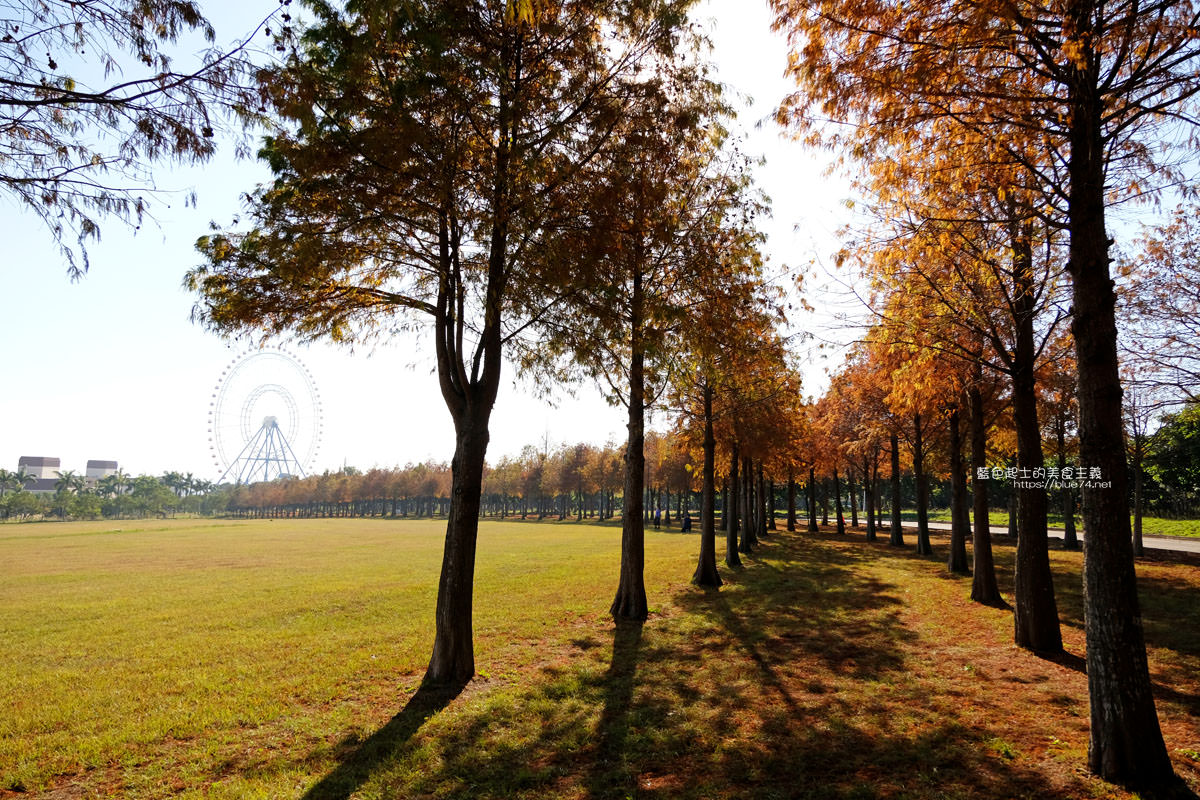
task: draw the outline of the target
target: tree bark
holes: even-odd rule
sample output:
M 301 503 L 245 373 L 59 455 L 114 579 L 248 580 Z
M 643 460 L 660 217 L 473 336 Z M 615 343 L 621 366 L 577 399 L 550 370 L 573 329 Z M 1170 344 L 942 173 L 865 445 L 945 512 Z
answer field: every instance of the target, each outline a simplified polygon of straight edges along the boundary
M 808 490 L 808 500 L 809 510 L 808 517 L 808 532 L 813 533 L 818 532 L 817 517 L 816 484 L 815 473 L 815 469 L 810 467 L 809 471 Z
M 793 471 L 790 467 L 788 472 L 787 493 L 787 530 L 793 532 L 796 530 L 796 484 Z
M 630 360 L 625 483 L 624 481 L 625 505 L 623 509 L 620 576 L 618 589 L 609 613 L 617 620 L 642 621 L 649 615 L 644 583 L 644 536 L 643 499 L 645 476 L 644 431 L 644 355 L 641 329 L 643 297 L 641 271 L 636 267 L 633 271 L 631 306 L 631 351 Z
M 924 468 L 924 459 L 922 421 L 921 416 L 918 412 L 914 417 L 914 479 L 916 493 L 917 521 L 917 555 L 933 555 L 930 539 L 928 519 L 928 491 L 927 478 Z
M 702 478 L 700 555 L 698 564 L 692 579 L 693 583 L 699 586 L 716 588 L 723 584 L 717 569 L 715 550 L 715 439 L 713 431 L 712 406 L 713 390 L 706 382 L 703 389 L 704 436 L 703 443 L 703 465 Z
M 974 523 L 973 538 L 973 577 L 971 599 L 982 604 L 996 606 L 1003 602 L 996 577 L 991 544 L 987 480 L 979 475 L 986 470 L 986 425 L 982 395 L 978 383 L 982 378 L 982 365 L 975 364 L 975 384 L 969 388 L 972 486 Z
M 741 566 L 742 564 L 738 550 L 739 519 L 738 508 L 738 494 L 740 490 L 738 477 L 739 459 L 738 448 L 736 442 L 731 444 L 727 499 L 724 510 L 726 529 L 726 565 L 732 568 Z
M 901 492 L 899 446 L 898 436 L 894 433 L 890 435 L 891 461 L 891 486 L 892 490 L 891 513 L 891 531 L 889 544 L 895 546 L 904 546 L 901 524 Z
M 1062 641 L 1048 552 L 1046 490 L 1030 477 L 1044 468 L 1041 431 L 1038 419 L 1035 367 L 1036 352 L 1034 326 L 1036 295 L 1032 270 L 1032 245 L 1027 229 L 1014 223 L 1013 248 L 1014 283 L 1017 291 L 1013 301 L 1016 339 L 1012 362 L 1013 416 L 1017 437 L 1019 480 L 1026 484 L 1018 489 L 1017 522 L 1018 539 L 1014 580 L 1014 640 L 1017 645 L 1038 652 L 1053 653 L 1062 651 Z
M 767 536 L 767 507 L 766 484 L 762 462 L 759 461 L 756 468 L 757 473 L 756 484 L 756 493 L 757 495 L 755 509 L 756 515 L 756 543 L 758 536 Z
M 967 483 L 962 454 L 961 420 L 959 408 L 955 406 L 950 413 L 948 424 L 950 437 L 951 501 L 952 516 L 950 550 L 946 567 L 952 574 L 969 574 L 969 570 L 965 543 L 970 526 L 966 501 Z
M 484 464 L 489 436 L 487 429 L 490 407 L 456 423 L 456 445 L 452 463 L 452 502 L 450 506 L 435 616 L 435 642 L 424 681 L 431 684 L 464 684 L 474 676 L 472 611 L 473 607 L 473 580 Z
M 1134 500 L 1133 535 L 1133 553 L 1135 557 L 1141 557 L 1145 555 L 1142 526 L 1144 509 L 1143 474 L 1142 466 L 1144 454 L 1144 446 L 1142 433 L 1134 434 L 1133 472 L 1134 476 L 1134 489 L 1133 496 Z
M 871 542 L 877 541 L 875 498 L 875 479 L 878 475 L 872 475 L 871 468 L 868 458 L 864 453 L 863 460 L 863 470 L 865 489 L 864 493 L 866 522 L 866 541 Z M 877 473 L 877 452 L 874 465 Z
M 835 505 L 836 532 L 840 535 L 845 535 L 845 526 L 841 499 L 839 473 L 835 466 L 833 473 L 833 477 Z
M 848 462 L 847 467 L 847 477 L 851 516 L 851 527 L 856 528 L 858 524 L 858 516 L 857 491 L 853 474 L 854 470 L 852 464 Z
M 1078 550 L 1080 546 L 1074 520 L 1075 507 L 1073 490 L 1064 481 L 1060 491 L 1064 524 L 1064 538 L 1063 543 L 1064 549 Z M 1057 462 L 1060 477 L 1066 464 L 1066 447 L 1065 443 L 1066 425 L 1066 416 L 1065 411 L 1060 411 L 1056 418 Z
M 741 501 L 742 519 L 739 546 L 739 552 L 743 554 L 751 554 L 754 546 L 757 542 L 756 532 L 754 486 L 755 482 L 751 458 L 743 457 L 742 464 L 742 483 L 743 491 Z
M 1086 43 L 1080 66 L 1073 67 L 1069 90 L 1070 114 L 1069 207 L 1070 253 L 1074 308 L 1072 325 L 1078 362 L 1080 458 L 1083 464 L 1100 469 L 1104 486 L 1083 487 L 1085 624 L 1087 637 L 1087 667 L 1091 712 L 1089 768 L 1102 778 L 1136 788 L 1174 783 L 1175 778 L 1160 730 L 1151 689 L 1131 545 L 1128 510 L 1128 482 L 1123 443 L 1118 432 L 1122 430 L 1122 391 L 1116 345 L 1115 294 L 1110 274 L 1104 200 L 1105 180 L 1103 112 L 1097 65 L 1101 60 Z M 1096 0 L 1081 0 L 1071 6 L 1071 22 L 1083 42 L 1089 41 Z

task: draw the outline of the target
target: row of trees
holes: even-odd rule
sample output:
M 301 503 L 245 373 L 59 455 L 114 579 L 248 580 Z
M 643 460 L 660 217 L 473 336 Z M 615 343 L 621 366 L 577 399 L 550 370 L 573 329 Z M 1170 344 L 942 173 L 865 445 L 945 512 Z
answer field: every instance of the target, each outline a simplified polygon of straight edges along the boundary
M 82 475 L 69 470 L 58 473 L 53 493 L 35 493 L 25 488 L 34 479 L 28 472 L 0 470 L 0 518 L 24 520 L 41 518 L 78 519 L 147 517 L 181 513 L 215 514 L 225 511 L 232 493 L 231 487 L 216 487 L 213 483 L 172 472 L 159 476 L 142 475 L 130 476 L 121 471 L 98 480 L 94 486 L 89 487 Z
M 1133 786 L 1164 787 L 1176 782 L 1159 729 L 1146 662 L 1133 561 L 1124 421 L 1109 217 L 1111 205 L 1187 181 L 1189 155 L 1176 145 L 1194 142 L 1195 98 L 1200 86 L 1196 11 L 1191 4 L 1119 2 L 958 2 L 860 3 L 772 1 L 778 26 L 798 50 L 790 69 L 800 89 L 780 107 L 779 120 L 809 140 L 851 155 L 862 167 L 860 186 L 879 226 L 859 234 L 846 251 L 871 276 L 879 325 L 867 336 L 845 384 L 884 378 L 882 415 L 895 473 L 901 427 L 910 429 L 914 468 L 922 472 L 924 426 L 936 415 L 948 431 L 957 486 L 963 484 L 959 421 L 967 409 L 972 467 L 987 466 L 988 389 L 1001 377 L 1015 432 L 1016 467 L 1034 473 L 1045 469 L 1038 384 L 1050 392 L 1073 389 L 1079 459 L 1101 478 L 1082 487 L 1088 680 L 1091 700 L 1090 768 L 1098 775 Z M 1031 480 L 1017 493 L 1016 643 L 1038 651 L 1057 652 L 1062 644 L 1046 549 L 1047 492 Z M 979 574 L 984 481 L 976 480 L 976 596 L 981 590 Z M 960 491 L 955 527 L 965 535 L 966 499 Z M 1058 385 L 1040 369 L 1069 362 Z M 870 387 L 851 394 L 870 398 Z

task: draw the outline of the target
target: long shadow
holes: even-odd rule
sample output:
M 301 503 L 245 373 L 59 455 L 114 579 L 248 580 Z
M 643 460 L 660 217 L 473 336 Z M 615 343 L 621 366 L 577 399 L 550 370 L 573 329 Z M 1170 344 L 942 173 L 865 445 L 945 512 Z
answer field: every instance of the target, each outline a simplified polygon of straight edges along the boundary
M 603 680 L 603 704 L 595 735 L 597 740 L 595 757 L 586 780 L 587 791 L 590 798 L 624 798 L 636 791 L 636 773 L 630 768 L 627 757 L 630 714 L 643 629 L 641 621 L 621 621 L 615 625 L 611 662 Z
M 343 755 L 337 767 L 303 795 L 302 800 L 346 800 L 368 779 L 375 768 L 384 763 L 400 749 L 421 727 L 433 715 L 444 708 L 463 691 L 465 684 L 444 686 L 422 685 L 401 711 L 369 738 L 357 744 L 353 737 L 342 743 Z
M 733 611 L 724 595 L 712 594 L 711 599 L 712 605 L 717 611 L 725 627 L 731 633 L 758 668 L 765 684 L 773 690 L 792 714 L 799 714 L 801 710 L 798 704 L 773 665 L 763 654 L 757 645 L 751 633 L 746 627 L 739 616 Z

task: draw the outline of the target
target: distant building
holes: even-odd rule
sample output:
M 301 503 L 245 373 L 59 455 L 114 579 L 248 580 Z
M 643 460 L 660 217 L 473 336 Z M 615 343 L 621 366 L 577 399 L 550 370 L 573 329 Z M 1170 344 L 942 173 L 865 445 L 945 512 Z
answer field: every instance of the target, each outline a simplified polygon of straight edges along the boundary
M 38 494 L 48 494 L 56 492 L 56 484 L 62 471 L 60 459 L 55 457 L 38 457 L 22 456 L 18 462 L 18 470 L 23 468 L 36 479 L 24 485 L 26 490 Z M 94 488 L 100 479 L 117 472 L 119 468 L 117 461 L 88 460 L 85 473 L 85 480 L 87 488 Z
M 35 480 L 26 483 L 24 488 L 32 493 L 41 494 L 54 493 L 61 465 L 60 459 L 56 457 L 39 457 L 21 456 L 18 462 L 18 470 L 23 468 L 29 473 L 34 476 Z
M 57 478 L 61 467 L 61 460 L 56 457 L 37 457 L 23 456 L 19 458 L 18 469 L 23 468 L 37 478 Z
M 89 460 L 86 467 L 85 478 L 88 488 L 94 488 L 101 479 L 117 473 L 119 468 L 117 461 Z

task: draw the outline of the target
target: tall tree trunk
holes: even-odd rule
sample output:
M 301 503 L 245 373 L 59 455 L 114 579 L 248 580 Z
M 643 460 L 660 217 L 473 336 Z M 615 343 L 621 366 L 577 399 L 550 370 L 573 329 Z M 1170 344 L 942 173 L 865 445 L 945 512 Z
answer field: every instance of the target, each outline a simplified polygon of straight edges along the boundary
M 429 685 L 463 685 L 474 676 L 472 613 L 474 570 L 484 467 L 489 436 L 488 425 L 500 382 L 502 359 L 501 311 L 505 279 L 507 229 L 506 216 L 500 212 L 492 226 L 485 305 L 488 312 L 480 338 L 482 369 L 468 373 L 461 348 L 461 335 L 465 322 L 456 312 L 456 295 L 462 284 L 456 252 L 457 234 L 453 233 L 449 213 L 440 214 L 438 233 L 441 265 L 436 306 L 435 343 L 440 391 L 454 422 L 456 438 L 451 467 L 451 501 L 447 513 L 447 528 L 436 603 L 434 644 L 424 680 Z M 505 145 L 497 149 L 497 202 L 502 202 L 507 185 L 508 151 Z M 499 114 L 506 119 L 511 110 L 502 99 Z
M 742 481 L 743 491 L 741 501 L 742 518 L 739 551 L 743 554 L 751 554 L 754 546 L 757 542 L 754 508 L 755 503 L 754 478 L 751 458 L 744 457 L 742 461 Z
M 705 587 L 718 587 L 723 584 L 717 569 L 715 550 L 715 514 L 714 510 L 715 492 L 715 439 L 713 431 L 712 406 L 713 390 L 706 382 L 703 388 L 703 405 L 704 423 L 701 520 L 700 552 L 698 565 L 692 578 L 694 584 Z
M 1073 489 L 1064 481 L 1060 490 L 1064 529 L 1064 536 L 1063 545 L 1065 549 L 1078 550 L 1080 546 L 1076 530 L 1074 517 L 1075 507 Z M 1057 445 L 1057 464 L 1060 477 L 1066 464 L 1066 447 L 1065 443 L 1066 425 L 1066 411 L 1060 411 L 1057 416 L 1055 426 Z
M 876 541 L 877 537 L 875 513 L 875 482 L 872 474 L 868 456 L 864 453 L 863 460 L 863 471 L 865 487 L 864 495 L 866 522 L 866 541 L 871 542 Z M 875 466 L 877 472 L 877 453 L 875 459 Z
M 793 532 L 796 530 L 796 484 L 793 470 L 790 466 L 788 471 L 787 494 L 787 530 Z
M 1134 435 L 1133 471 L 1134 479 L 1133 553 L 1137 558 L 1145 555 L 1142 526 L 1144 509 L 1143 473 L 1144 441 L 1141 433 Z
M 1038 419 L 1035 371 L 1036 352 L 1034 326 L 1036 295 L 1032 270 L 1032 246 L 1028 229 L 1021 225 L 1022 231 L 1013 236 L 1015 299 L 1016 344 L 1012 361 L 1013 397 L 1013 416 L 1017 437 L 1019 475 L 1024 476 L 1017 507 L 1018 542 L 1014 575 L 1014 641 L 1020 646 L 1038 652 L 1061 652 L 1062 640 L 1048 553 L 1047 506 L 1045 488 L 1029 476 L 1044 469 L 1041 430 Z
M 947 569 L 954 574 L 969 574 L 965 542 L 970 528 L 966 497 L 967 491 L 967 482 L 962 453 L 961 421 L 959 407 L 955 406 L 951 411 L 948 422 L 950 445 L 951 490 L 951 533 Z
M 854 477 L 854 470 L 852 464 L 847 463 L 847 476 L 851 515 L 851 527 L 856 528 L 858 524 L 858 515 L 857 492 Z
M 838 469 L 835 467 L 833 473 L 833 478 L 835 502 L 835 508 L 836 530 L 839 535 L 845 535 L 845 526 L 841 499 L 839 475 Z
M 914 480 L 916 495 L 917 519 L 917 554 L 922 555 L 932 555 L 928 521 L 928 486 L 927 478 L 924 468 L 924 457 L 921 414 L 917 413 L 914 417 Z
M 643 495 L 645 486 L 644 419 L 644 354 L 642 338 L 642 312 L 643 308 L 642 279 L 640 264 L 633 271 L 631 306 L 632 314 L 628 409 L 628 437 L 625 458 L 625 505 L 622 521 L 621 561 L 619 586 L 609 613 L 617 620 L 644 620 L 649 615 L 644 583 L 644 544 Z
M 891 461 L 891 486 L 892 490 L 891 509 L 891 531 L 889 544 L 895 546 L 903 546 L 904 542 L 901 525 L 901 492 L 899 447 L 898 436 L 894 433 L 890 435 Z
M 768 507 L 768 528 L 771 530 L 778 530 L 776 519 L 776 487 L 773 479 L 768 481 L 767 491 Z
M 737 444 L 733 442 L 730 447 L 730 461 L 728 477 L 727 500 L 724 506 L 723 514 L 726 527 L 726 565 L 732 568 L 742 566 L 738 550 L 739 519 L 738 508 L 738 494 L 740 490 L 738 477 L 739 455 Z
M 757 496 L 755 508 L 756 510 L 756 531 L 759 536 L 767 536 L 767 508 L 766 485 L 763 466 L 760 460 L 757 465 L 757 477 L 756 482 Z
M 1074 311 L 1072 325 L 1078 362 L 1080 459 L 1085 465 L 1098 467 L 1107 486 L 1083 487 L 1085 624 L 1087 637 L 1087 667 L 1091 712 L 1089 768 L 1101 777 L 1130 786 L 1153 786 L 1174 782 L 1174 774 L 1159 727 L 1149 676 L 1131 545 L 1128 510 L 1128 481 L 1122 440 L 1122 392 L 1116 346 L 1115 295 L 1110 273 L 1104 201 L 1105 174 L 1102 116 L 1104 112 L 1096 66 L 1101 60 L 1087 43 L 1078 67 L 1073 68 L 1070 89 L 1069 231 Z M 1085 44 L 1092 29 L 1096 0 L 1081 0 L 1071 6 L 1073 27 Z
M 995 572 L 991 543 L 987 481 L 981 474 L 986 474 L 986 425 L 982 395 L 978 383 L 982 378 L 982 366 L 977 362 L 974 366 L 974 384 L 969 388 L 971 457 L 974 525 L 973 534 L 973 577 L 971 599 L 976 602 L 994 606 L 1002 603 Z
M 814 468 L 810 467 L 809 471 L 808 490 L 808 532 L 813 533 L 818 532 L 817 517 L 816 485 L 815 472 Z

